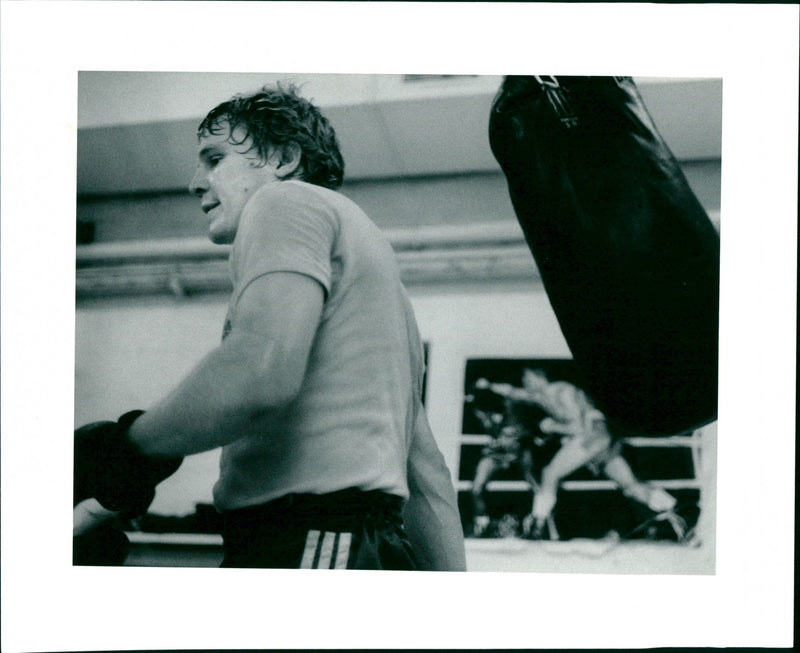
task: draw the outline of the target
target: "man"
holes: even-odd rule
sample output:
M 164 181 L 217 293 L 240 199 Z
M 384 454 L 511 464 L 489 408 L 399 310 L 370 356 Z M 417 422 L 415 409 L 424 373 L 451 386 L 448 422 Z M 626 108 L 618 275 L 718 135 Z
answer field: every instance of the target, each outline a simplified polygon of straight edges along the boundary
M 212 110 L 198 128 L 198 163 L 190 188 L 209 220 L 209 237 L 216 244 L 232 244 L 230 259 L 233 287 L 221 345 L 211 352 L 172 393 L 147 412 L 125 420 L 123 444 L 150 459 L 177 457 L 221 447 L 220 477 L 214 488 L 215 504 L 224 516 L 224 566 L 453 570 L 465 569 L 463 539 L 452 480 L 431 433 L 422 403 L 423 353 L 415 319 L 390 244 L 364 213 L 336 190 L 342 183 L 344 166 L 333 129 L 315 106 L 299 96 L 294 88 L 277 88 L 231 99 Z M 87 513 L 76 510 L 76 525 Z
M 503 413 L 487 411 L 473 407 L 472 411 L 481 424 L 485 432 L 492 437 L 490 441 L 483 449 L 475 471 L 471 492 L 473 511 L 473 523 L 472 534 L 476 537 L 489 537 L 493 535 L 490 529 L 491 521 L 487 505 L 486 494 L 488 484 L 498 473 L 506 471 L 513 467 L 517 469 L 526 480 L 532 479 L 533 473 L 532 443 L 534 436 L 524 423 L 516 414 L 514 402 L 505 398 Z M 474 394 L 466 398 L 474 401 Z

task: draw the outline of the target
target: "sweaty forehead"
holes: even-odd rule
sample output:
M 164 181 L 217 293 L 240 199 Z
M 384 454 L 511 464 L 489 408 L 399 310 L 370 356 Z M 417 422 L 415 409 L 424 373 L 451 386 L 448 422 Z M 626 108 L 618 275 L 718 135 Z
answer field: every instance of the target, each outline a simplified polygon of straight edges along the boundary
M 204 131 L 198 137 L 198 156 L 201 157 L 211 151 L 221 149 L 229 149 L 233 148 L 239 151 L 249 149 L 248 136 L 246 130 L 242 127 L 235 128 L 232 133 L 226 123 L 221 123 L 214 132 Z
M 202 153 L 207 149 L 214 146 L 227 144 L 230 134 L 227 128 L 219 133 L 211 133 L 207 132 L 203 133 L 198 136 L 198 152 Z

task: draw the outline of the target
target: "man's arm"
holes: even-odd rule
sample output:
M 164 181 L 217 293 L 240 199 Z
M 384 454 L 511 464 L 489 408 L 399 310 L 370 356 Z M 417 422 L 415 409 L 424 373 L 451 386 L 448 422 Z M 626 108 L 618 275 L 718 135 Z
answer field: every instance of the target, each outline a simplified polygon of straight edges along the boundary
M 452 483 L 451 476 L 431 431 L 424 408 L 420 407 L 410 448 L 408 462 L 408 480 L 410 496 L 404 511 L 404 519 L 408 536 L 421 570 L 430 571 L 466 571 L 466 564 L 463 532 L 458 511 L 456 493 Z
M 493 414 L 490 414 L 489 412 L 477 409 L 473 409 L 473 413 L 480 422 L 487 434 L 496 437 L 499 424 L 499 422 L 495 422 L 492 418 Z
M 156 456 L 185 455 L 212 449 L 259 431 L 265 420 L 294 399 L 302 384 L 310 351 L 322 311 L 324 291 L 318 282 L 302 274 L 277 272 L 257 277 L 243 292 L 238 302 L 236 319 L 231 331 L 222 343 L 204 359 L 172 393 L 136 420 L 129 430 L 128 437 L 143 453 Z

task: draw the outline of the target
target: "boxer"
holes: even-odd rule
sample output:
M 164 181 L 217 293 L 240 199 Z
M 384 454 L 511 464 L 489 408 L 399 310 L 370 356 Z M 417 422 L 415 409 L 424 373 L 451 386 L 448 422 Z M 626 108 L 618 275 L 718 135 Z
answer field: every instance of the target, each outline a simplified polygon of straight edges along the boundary
M 212 109 L 198 127 L 197 168 L 189 186 L 208 222 L 208 236 L 213 243 L 229 245 L 233 287 L 220 345 L 207 355 L 172 392 L 126 425 L 120 447 L 150 459 L 174 459 L 221 446 L 220 474 L 213 491 L 216 508 L 223 514 L 224 567 L 464 570 L 465 564 L 463 536 L 452 477 L 432 436 L 422 401 L 423 349 L 415 318 L 390 243 L 360 208 L 339 192 L 345 167 L 334 130 L 319 110 L 292 87 L 276 87 L 234 97 Z M 126 487 L 122 473 L 109 493 L 114 500 L 133 489 L 138 505 L 143 504 L 139 486 Z M 105 508 L 126 507 L 126 501 L 112 500 Z

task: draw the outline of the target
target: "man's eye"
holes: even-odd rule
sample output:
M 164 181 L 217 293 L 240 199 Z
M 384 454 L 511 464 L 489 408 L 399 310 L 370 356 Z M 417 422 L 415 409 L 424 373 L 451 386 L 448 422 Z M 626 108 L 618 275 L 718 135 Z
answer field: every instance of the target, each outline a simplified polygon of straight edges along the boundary
M 215 155 L 208 158 L 208 162 L 210 167 L 215 167 L 223 158 L 223 157 L 219 155 Z

